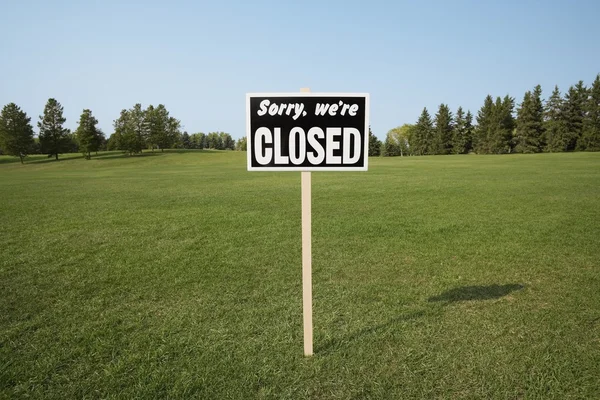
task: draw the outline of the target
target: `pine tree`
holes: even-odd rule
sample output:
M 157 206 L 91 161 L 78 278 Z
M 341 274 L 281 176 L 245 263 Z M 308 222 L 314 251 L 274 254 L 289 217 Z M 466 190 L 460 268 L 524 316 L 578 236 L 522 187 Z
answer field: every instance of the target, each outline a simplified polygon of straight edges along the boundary
M 34 145 L 33 129 L 30 123 L 31 119 L 14 103 L 10 103 L 2 108 L 0 115 L 0 146 L 5 154 L 11 155 L 19 157 L 22 165 L 25 157 L 31 152 Z
M 557 85 L 554 89 L 546 104 L 544 111 L 544 127 L 545 135 L 544 142 L 546 143 L 545 147 L 545 151 L 552 152 L 560 152 L 567 151 L 569 141 L 564 112 L 564 103 Z
M 115 134 L 117 138 L 118 148 L 130 154 L 130 155 L 141 152 L 143 144 L 140 140 L 131 122 L 131 112 L 123 108 L 118 119 L 114 121 Z
M 42 153 L 54 155 L 56 160 L 58 160 L 59 153 L 63 153 L 68 151 L 70 146 L 70 141 L 68 135 L 68 130 L 62 127 L 66 120 L 63 116 L 63 107 L 55 98 L 49 98 L 45 106 L 43 116 L 39 116 L 40 120 L 37 124 L 39 128 L 39 139 Z
M 192 147 L 190 136 L 186 130 L 182 135 L 181 138 L 181 144 L 184 149 L 191 149 Z
M 456 115 L 454 122 L 454 128 L 452 132 L 452 152 L 455 154 L 464 154 L 465 152 L 466 137 L 465 130 L 466 121 L 463 109 L 459 106 L 457 110 Z
M 438 111 L 435 116 L 434 121 L 435 128 L 434 129 L 434 138 L 432 148 L 433 154 L 450 154 L 452 150 L 453 119 L 452 114 L 447 104 L 440 104 Z
M 581 143 L 579 147 L 584 150 L 591 151 L 600 151 L 600 74 L 598 74 L 589 91 L 589 98 L 586 105 L 586 115 L 584 122 L 582 136 L 580 141 Z
M 473 142 L 472 144 L 474 132 L 473 120 L 473 116 L 469 110 L 467 112 L 465 119 L 464 134 L 465 138 L 464 139 L 464 153 L 467 154 L 473 149 Z
M 571 151 L 577 149 L 577 143 L 583 132 L 583 123 L 585 115 L 585 109 L 587 101 L 587 88 L 583 85 L 583 81 L 579 81 L 577 85 L 571 86 L 565 96 L 565 99 L 563 103 L 563 112 L 565 121 L 566 137 L 566 151 Z
M 477 115 L 477 127 L 474 132 L 473 141 L 473 149 L 479 154 L 483 154 L 490 153 L 490 142 L 494 129 L 494 103 L 491 95 L 487 95 L 482 106 Z
M 419 155 L 433 154 L 433 138 L 434 130 L 430 115 L 426 107 L 424 108 L 414 128 L 414 154 Z
M 91 157 L 91 152 L 98 151 L 102 141 L 100 132 L 96 126 L 98 122 L 96 118 L 93 117 L 91 110 L 88 109 L 84 109 L 80 117 L 78 127 L 75 132 L 75 134 L 79 143 L 79 150 L 84 154 L 85 158 L 89 160 Z
M 517 111 L 516 127 L 514 141 L 514 151 L 520 153 L 531 153 L 540 152 L 543 147 L 544 134 L 543 119 L 543 105 L 541 99 L 541 86 L 537 85 L 533 92 L 528 91 L 525 93 L 523 101 Z
M 380 140 L 375 136 L 371 130 L 370 126 L 369 129 L 369 151 L 368 156 L 379 156 L 381 153 L 381 148 L 382 144 Z
M 506 95 L 503 99 L 497 97 L 492 114 L 493 118 L 492 125 L 492 130 L 488 139 L 489 149 L 490 153 L 496 154 L 511 153 L 511 144 L 515 123 L 513 114 L 514 106 L 514 99 Z

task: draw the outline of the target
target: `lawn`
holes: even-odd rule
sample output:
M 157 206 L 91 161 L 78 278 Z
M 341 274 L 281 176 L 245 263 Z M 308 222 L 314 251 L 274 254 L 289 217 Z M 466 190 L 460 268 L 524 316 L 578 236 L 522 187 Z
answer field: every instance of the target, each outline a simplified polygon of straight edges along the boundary
M 245 152 L 190 151 L 158 153 L 131 157 L 104 152 L 88 161 L 75 154 L 56 161 L 38 155 L 22 165 L 3 155 L 0 161 L 0 398 L 91 399 L 101 398 L 314 399 L 412 398 L 435 399 L 600 399 L 600 153 L 372 158 L 368 172 L 313 173 L 313 232 L 314 358 L 303 357 L 300 213 L 300 173 L 246 172 Z

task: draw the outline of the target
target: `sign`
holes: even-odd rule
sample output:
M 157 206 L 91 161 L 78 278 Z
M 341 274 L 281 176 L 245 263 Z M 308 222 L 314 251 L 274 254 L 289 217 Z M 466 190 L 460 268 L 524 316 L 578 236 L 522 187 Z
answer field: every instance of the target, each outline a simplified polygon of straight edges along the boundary
M 366 171 L 368 167 L 369 125 L 369 94 L 291 93 L 279 93 L 275 94 L 246 94 L 246 123 L 248 159 L 248 171 Z

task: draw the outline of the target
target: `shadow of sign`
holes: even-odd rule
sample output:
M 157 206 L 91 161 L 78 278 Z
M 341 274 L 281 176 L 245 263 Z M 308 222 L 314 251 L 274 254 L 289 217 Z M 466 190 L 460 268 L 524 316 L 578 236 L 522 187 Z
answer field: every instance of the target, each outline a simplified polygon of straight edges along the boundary
M 427 300 L 430 302 L 444 302 L 448 303 L 464 301 L 487 300 L 500 298 L 509 294 L 514 291 L 522 290 L 526 286 L 519 284 L 509 284 L 501 285 L 493 284 L 495 285 L 479 286 L 464 286 L 448 290 L 439 295 L 431 297 Z

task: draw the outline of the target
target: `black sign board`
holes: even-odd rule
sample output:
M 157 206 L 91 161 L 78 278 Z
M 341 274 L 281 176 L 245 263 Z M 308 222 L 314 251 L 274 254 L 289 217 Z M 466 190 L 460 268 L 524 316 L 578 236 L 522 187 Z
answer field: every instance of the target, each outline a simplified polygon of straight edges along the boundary
M 279 94 L 248 94 L 246 100 L 248 171 L 366 171 L 368 167 L 369 94 L 294 93 Z

